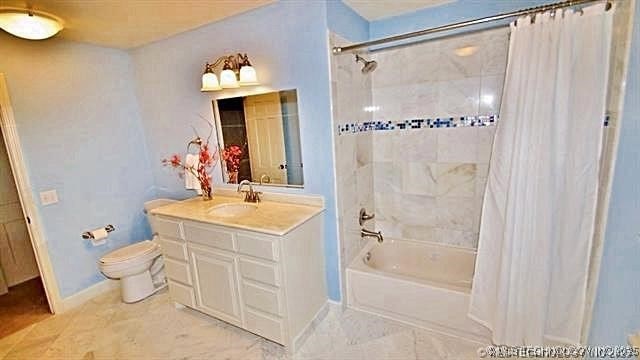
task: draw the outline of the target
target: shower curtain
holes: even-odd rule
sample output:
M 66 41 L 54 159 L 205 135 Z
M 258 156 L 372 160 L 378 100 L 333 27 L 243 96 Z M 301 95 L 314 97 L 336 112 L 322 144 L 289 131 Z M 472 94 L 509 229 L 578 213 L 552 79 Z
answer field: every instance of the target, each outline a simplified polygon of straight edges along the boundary
M 604 3 L 575 11 L 569 10 L 537 15 L 534 22 L 528 17 L 518 19 L 511 27 L 509 55 L 500 120 L 494 141 L 488 181 L 484 199 L 479 244 L 468 316 L 491 329 L 494 343 L 512 345 L 540 345 L 555 342 L 579 344 L 584 313 L 589 259 L 594 228 L 609 61 L 613 11 L 605 11 Z

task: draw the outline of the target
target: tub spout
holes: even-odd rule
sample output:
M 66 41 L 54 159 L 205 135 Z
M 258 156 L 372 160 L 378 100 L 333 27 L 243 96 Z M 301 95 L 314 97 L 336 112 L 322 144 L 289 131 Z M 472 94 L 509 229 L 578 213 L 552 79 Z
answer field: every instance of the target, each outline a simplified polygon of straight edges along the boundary
M 377 239 L 378 243 L 382 243 L 384 240 L 383 236 L 381 233 L 381 231 L 376 232 L 372 231 L 362 228 L 361 231 L 361 236 L 362 238 L 369 237 L 373 237 Z

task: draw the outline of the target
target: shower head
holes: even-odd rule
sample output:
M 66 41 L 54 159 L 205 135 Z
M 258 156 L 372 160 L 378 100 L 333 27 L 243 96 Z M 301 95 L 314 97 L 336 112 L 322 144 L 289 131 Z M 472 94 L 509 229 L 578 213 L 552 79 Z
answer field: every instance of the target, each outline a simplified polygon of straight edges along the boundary
M 360 70 L 363 74 L 367 74 L 374 71 L 377 67 L 378 65 L 376 61 L 372 60 L 367 60 L 356 54 L 355 57 L 355 61 L 358 62 L 362 62 L 364 67 Z

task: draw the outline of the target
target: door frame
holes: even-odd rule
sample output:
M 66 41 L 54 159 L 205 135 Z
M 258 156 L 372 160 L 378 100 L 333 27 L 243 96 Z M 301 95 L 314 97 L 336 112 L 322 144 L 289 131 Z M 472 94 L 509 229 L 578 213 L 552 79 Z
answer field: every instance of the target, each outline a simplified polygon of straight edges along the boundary
M 0 72 L 0 128 L 3 134 L 7 152 L 14 179 L 18 192 L 20 202 L 34 252 L 40 275 L 51 312 L 55 314 L 63 311 L 63 304 L 49 255 L 47 243 L 42 228 L 27 171 L 22 149 L 10 100 L 7 83 L 4 74 Z

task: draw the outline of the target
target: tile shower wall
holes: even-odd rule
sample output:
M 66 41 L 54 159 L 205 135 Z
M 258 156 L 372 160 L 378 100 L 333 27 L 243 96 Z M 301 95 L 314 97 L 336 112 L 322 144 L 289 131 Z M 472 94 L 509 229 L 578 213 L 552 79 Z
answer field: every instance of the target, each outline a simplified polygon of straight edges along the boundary
M 370 212 L 374 211 L 373 180 L 373 134 L 369 132 L 335 136 L 336 169 L 338 209 L 338 223 L 341 257 L 341 273 L 344 280 L 344 270 L 355 257 L 365 244 L 360 237 L 360 227 L 358 223 L 359 208 L 364 207 Z M 371 76 L 362 74 L 360 64 L 356 64 L 352 56 L 331 56 L 332 117 L 334 128 L 348 119 L 355 122 L 364 122 L 372 120 L 372 114 L 363 110 L 372 103 L 371 82 Z M 348 42 L 337 35 L 330 33 L 329 42 L 332 47 L 349 44 Z M 367 227 L 371 229 L 376 228 L 374 222 L 368 222 Z
M 437 242 L 472 248 L 476 248 L 482 202 L 495 126 L 479 127 L 429 128 L 368 132 L 373 136 L 373 170 L 376 222 L 377 227 L 388 237 Z M 493 115 L 498 114 L 508 51 L 508 28 L 503 28 L 374 52 L 374 57 L 380 64 L 372 76 L 373 121 L 394 122 L 410 119 L 428 119 Z

